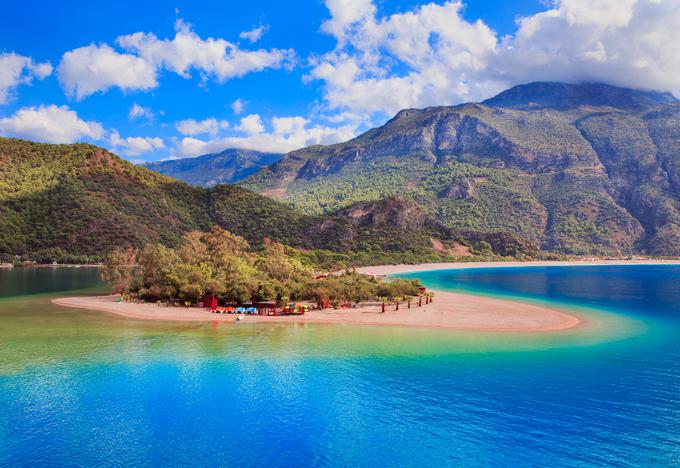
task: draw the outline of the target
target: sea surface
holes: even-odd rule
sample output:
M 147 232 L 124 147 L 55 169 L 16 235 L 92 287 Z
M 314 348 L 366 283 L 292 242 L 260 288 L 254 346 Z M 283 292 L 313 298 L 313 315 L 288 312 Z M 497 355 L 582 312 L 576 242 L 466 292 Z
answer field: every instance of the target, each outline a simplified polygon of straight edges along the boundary
M 680 466 L 680 266 L 492 268 L 425 272 L 410 275 L 435 288 L 505 297 L 563 308 L 584 317 L 586 327 L 553 334 L 500 334 L 332 325 L 252 324 L 145 322 L 51 305 L 51 297 L 104 292 L 96 268 L 0 269 L 0 466 L 223 466 L 604 466 Z

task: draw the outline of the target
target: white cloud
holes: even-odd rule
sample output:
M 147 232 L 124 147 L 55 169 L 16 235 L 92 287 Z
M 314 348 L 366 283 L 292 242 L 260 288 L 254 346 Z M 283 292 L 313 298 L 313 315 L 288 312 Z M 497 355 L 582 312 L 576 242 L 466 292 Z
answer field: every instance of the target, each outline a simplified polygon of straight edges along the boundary
M 332 144 L 352 138 L 356 135 L 356 125 L 349 125 L 338 127 L 331 127 L 315 124 L 300 116 L 284 117 L 273 117 L 270 122 L 270 132 L 265 128 L 260 117 L 255 114 L 257 118 L 253 117 L 247 121 L 256 127 L 258 123 L 262 128 L 254 128 L 250 130 L 258 130 L 246 134 L 245 136 L 235 135 L 209 140 L 187 137 L 175 141 L 172 157 L 190 157 L 222 151 L 227 148 L 235 148 L 252 149 L 267 152 L 283 153 L 315 144 Z
M 422 107 L 471 99 L 488 93 L 489 89 L 497 90 L 499 86 L 486 80 L 481 83 L 474 79 L 479 72 L 483 71 L 496 49 L 496 34 L 482 22 L 468 23 L 462 16 L 462 2 L 450 1 L 441 5 L 430 3 L 405 12 L 378 19 L 377 10 L 372 1 L 326 0 L 332 18 L 322 24 L 322 30 L 333 35 L 337 41 L 337 48 L 318 59 L 308 78 L 324 80 L 324 97 L 329 108 L 369 114 L 379 113 L 392 114 L 406 107 Z
M 586 81 L 601 81 L 619 86 L 669 91 L 680 96 L 680 8 L 675 0 L 564 0 L 556 7 L 543 13 L 522 19 L 518 33 L 512 38 L 504 40 L 499 49 L 497 67 L 513 82 L 548 80 L 573 82 Z
M 375 17 L 377 10 L 372 0 L 327 0 L 326 5 L 331 14 L 331 18 L 322 24 L 322 30 L 334 36 L 343 42 L 344 46 L 344 41 L 352 28 L 356 26 L 362 27 L 364 23 L 370 21 Z
M 0 119 L 0 134 L 4 136 L 16 137 L 41 142 L 63 144 L 92 140 L 97 141 L 102 141 L 106 139 L 111 146 L 120 150 L 127 155 L 134 156 L 151 151 L 165 148 L 163 140 L 155 137 L 135 137 L 121 138 L 116 130 L 112 130 L 107 139 L 107 133 L 101 124 L 95 121 L 85 121 L 80 118 L 75 111 L 65 106 L 48 105 L 50 106 L 29 107 L 20 109 L 12 116 Z
M 258 114 L 252 114 L 244 117 L 240 120 L 240 124 L 235 129 L 244 132 L 250 135 L 255 135 L 264 132 L 264 127 L 262 123 L 261 118 Z
M 159 69 L 163 68 L 174 72 L 186 78 L 190 77 L 192 69 L 198 71 L 204 80 L 212 76 L 220 82 L 270 68 L 280 68 L 291 64 L 295 54 L 292 50 L 270 49 L 246 50 L 240 49 L 237 45 L 220 38 L 202 39 L 191 30 L 190 26 L 179 19 L 176 25 L 176 33 L 173 39 L 159 39 L 154 34 L 141 32 L 119 37 L 116 42 L 124 49 L 136 54 L 148 63 Z
M 676 0 L 556 0 L 548 10 L 519 20 L 517 33 L 501 38 L 482 21 L 469 22 L 462 16 L 463 4 L 458 0 L 425 4 L 396 14 L 381 16 L 373 0 L 325 0 L 331 17 L 322 24 L 321 30 L 335 37 L 336 45 L 332 51 L 314 59 L 306 80 L 322 80 L 325 108 L 337 112 L 363 116 L 364 121 L 393 114 L 402 108 L 452 104 L 483 99 L 514 84 L 543 80 L 574 82 L 601 81 L 621 86 L 656 89 L 680 94 L 680 13 Z
M 42 106 L 21 108 L 11 117 L 0 119 L 0 133 L 5 136 L 10 136 L 48 143 L 71 143 L 88 139 L 95 140 L 101 140 L 105 133 L 103 127 L 96 121 L 84 121 L 78 117 L 77 113 L 66 106 L 58 106 L 54 105 Z
M 562 14 L 571 25 L 592 25 L 602 27 L 622 27 L 628 25 L 633 17 L 633 9 L 638 0 L 562 0 L 560 8 Z
M 156 150 L 165 148 L 165 145 L 162 139 L 157 137 L 135 137 L 121 138 L 119 134 L 116 130 L 113 130 L 109 137 L 109 142 L 111 146 L 118 149 L 128 156 L 135 156 Z
M 59 80 L 67 95 L 74 97 L 79 100 L 100 91 L 104 92 L 113 87 L 117 87 L 124 91 L 135 90 L 148 90 L 157 87 L 156 71 L 153 66 L 146 61 L 133 55 L 119 53 L 106 44 L 98 45 L 93 44 L 64 53 L 57 71 Z
M 52 73 L 52 66 L 49 62 L 39 63 L 35 63 L 32 58 L 11 53 L 2 53 L 0 56 L 0 104 L 5 104 L 8 100 L 12 91 L 21 84 L 30 84 L 34 78 L 43 79 Z
M 239 38 L 248 40 L 253 43 L 257 42 L 268 29 L 268 27 L 264 25 L 260 25 L 260 26 L 252 29 L 248 31 L 244 31 L 239 34 Z
M 157 76 L 160 71 L 167 70 L 189 79 L 192 71 L 197 71 L 204 82 L 211 78 L 221 82 L 250 73 L 291 66 L 296 55 L 292 49 L 269 49 L 245 50 L 232 43 L 220 38 L 201 39 L 183 20 L 177 20 L 175 28 L 175 37 L 171 39 L 160 39 L 152 33 L 139 32 L 118 37 L 115 43 L 127 52 L 120 53 L 107 44 L 85 46 L 66 52 L 62 57 L 58 70 L 59 79 L 67 95 L 81 99 L 97 92 L 105 92 L 115 86 L 124 91 L 148 90 L 158 86 Z M 256 34 L 254 30 L 248 33 L 251 38 Z
M 207 134 L 214 136 L 222 129 L 228 128 L 229 124 L 228 122 L 222 120 L 218 120 L 214 118 L 210 118 L 201 121 L 197 121 L 193 119 L 187 119 L 175 123 L 175 126 L 180 133 L 184 135 L 193 136 L 203 134 Z
M 244 110 L 247 103 L 247 102 L 239 98 L 232 102 L 231 107 L 233 113 L 237 115 L 242 113 Z
M 149 107 L 145 107 L 140 105 L 135 102 L 131 108 L 128 114 L 129 120 L 133 120 L 142 119 L 149 121 L 147 122 L 151 122 L 154 120 L 154 116 L 153 112 Z

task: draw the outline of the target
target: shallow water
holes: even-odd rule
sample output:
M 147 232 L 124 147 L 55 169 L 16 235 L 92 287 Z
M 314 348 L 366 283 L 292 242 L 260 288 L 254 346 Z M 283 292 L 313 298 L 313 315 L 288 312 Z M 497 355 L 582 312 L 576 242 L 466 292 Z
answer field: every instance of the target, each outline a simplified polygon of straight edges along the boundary
M 48 302 L 52 296 L 103 291 L 95 269 L 41 269 L 0 271 L 0 466 L 174 464 L 213 465 L 513 465 L 517 466 L 629 464 L 638 465 L 678 465 L 680 459 L 680 270 L 676 267 L 556 268 L 491 269 L 417 273 L 431 287 L 516 297 L 569 308 L 584 316 L 592 327 L 553 334 L 456 333 L 451 331 L 329 325 L 200 324 L 145 322 L 57 307 Z

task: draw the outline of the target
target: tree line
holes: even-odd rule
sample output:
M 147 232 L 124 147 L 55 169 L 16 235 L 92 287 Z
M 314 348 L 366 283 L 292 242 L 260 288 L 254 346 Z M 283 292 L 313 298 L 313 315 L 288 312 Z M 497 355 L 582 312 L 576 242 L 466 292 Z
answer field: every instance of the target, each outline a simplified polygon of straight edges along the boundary
M 356 303 L 380 299 L 398 304 L 420 294 L 420 285 L 417 280 L 393 279 L 387 280 L 362 275 L 352 271 L 324 276 L 317 276 L 314 267 L 300 251 L 276 242 L 266 240 L 261 249 L 253 250 L 246 240 L 215 225 L 209 232 L 193 231 L 185 235 L 180 245 L 175 249 L 159 244 L 147 244 L 141 249 L 116 249 L 109 254 L 102 268 L 102 278 L 110 284 L 113 293 L 131 294 L 144 301 L 193 304 L 205 297 L 216 297 L 220 303 L 247 304 L 261 302 L 276 302 L 279 306 L 290 302 L 311 300 L 321 304 L 337 307 L 345 303 Z

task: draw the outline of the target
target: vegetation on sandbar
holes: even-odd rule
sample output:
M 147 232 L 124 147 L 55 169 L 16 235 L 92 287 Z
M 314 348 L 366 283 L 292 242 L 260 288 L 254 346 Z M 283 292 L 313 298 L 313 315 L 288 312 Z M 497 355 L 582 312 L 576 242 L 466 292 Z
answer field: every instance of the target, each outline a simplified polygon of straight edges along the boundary
M 383 280 L 349 271 L 338 275 L 317 276 L 313 268 L 297 250 L 276 242 L 266 241 L 262 249 L 254 252 L 246 240 L 215 225 L 209 232 L 193 231 L 185 235 L 179 247 L 175 249 L 158 244 L 147 244 L 141 249 L 116 249 L 107 258 L 102 268 L 102 278 L 109 283 L 113 293 L 131 294 L 144 301 L 196 303 L 206 296 L 214 296 L 222 303 L 243 304 L 261 302 L 274 302 L 284 304 L 293 301 L 313 300 L 319 304 L 329 304 L 336 307 L 344 303 L 356 303 L 384 298 L 389 302 L 397 303 L 419 294 L 419 282 L 400 279 Z

